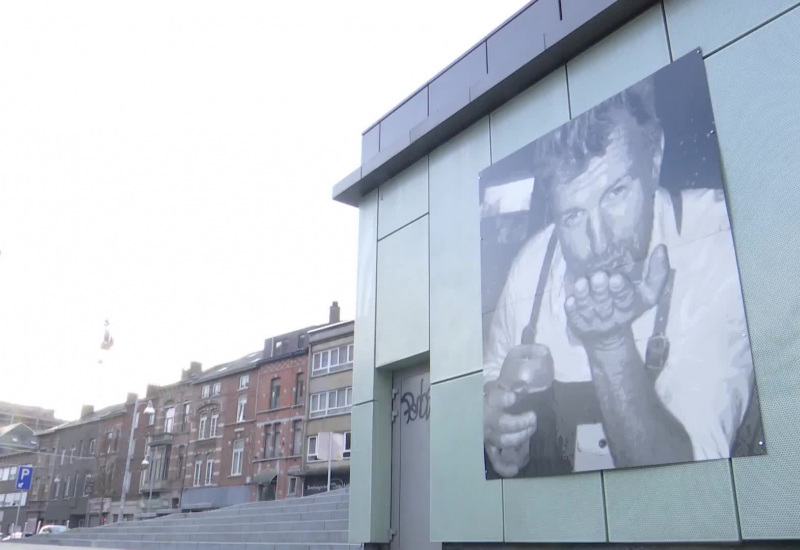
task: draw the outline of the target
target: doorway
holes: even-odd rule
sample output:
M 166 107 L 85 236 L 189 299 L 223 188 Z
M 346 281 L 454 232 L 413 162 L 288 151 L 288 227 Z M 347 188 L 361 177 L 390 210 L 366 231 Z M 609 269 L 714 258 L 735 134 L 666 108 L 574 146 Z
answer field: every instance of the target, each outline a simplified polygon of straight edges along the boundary
M 391 550 L 441 550 L 441 543 L 430 542 L 430 383 L 429 364 L 394 372 L 393 380 L 392 466 L 392 529 L 393 535 L 390 546 Z
M 273 478 L 268 484 L 263 484 L 259 485 L 259 501 L 270 501 L 276 499 L 277 489 L 277 479 Z

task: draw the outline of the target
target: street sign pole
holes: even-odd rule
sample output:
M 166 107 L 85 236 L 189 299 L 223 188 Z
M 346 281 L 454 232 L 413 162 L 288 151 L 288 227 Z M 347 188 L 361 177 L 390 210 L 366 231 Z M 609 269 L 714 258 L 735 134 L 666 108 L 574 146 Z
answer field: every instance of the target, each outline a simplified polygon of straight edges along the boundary
M 328 460 L 327 483 L 327 492 L 330 492 L 331 488 L 331 481 L 332 459 L 332 444 L 333 434 L 329 432 L 328 437 Z
M 21 496 L 18 502 L 16 516 L 15 522 L 14 525 L 14 532 L 18 531 L 19 517 L 21 505 Z
M 17 470 L 17 474 L 16 487 L 18 490 L 25 491 L 25 493 L 20 493 L 17 506 L 16 518 L 14 524 L 14 531 L 16 532 L 19 526 L 19 518 L 22 499 L 22 495 L 27 493 L 30 489 L 33 471 L 33 466 L 19 466 Z M 26 502 L 27 504 L 27 497 Z

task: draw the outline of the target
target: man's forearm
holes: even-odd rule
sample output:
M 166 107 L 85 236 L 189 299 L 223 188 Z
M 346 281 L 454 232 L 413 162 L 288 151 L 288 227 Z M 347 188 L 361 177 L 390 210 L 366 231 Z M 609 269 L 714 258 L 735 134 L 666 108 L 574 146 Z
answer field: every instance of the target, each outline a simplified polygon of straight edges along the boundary
M 586 346 L 594 383 L 604 420 L 604 428 L 616 467 L 692 460 L 693 456 L 691 441 L 682 425 L 663 405 L 655 390 L 654 379 L 647 371 L 635 345 L 632 333 L 628 331 L 613 337 Z

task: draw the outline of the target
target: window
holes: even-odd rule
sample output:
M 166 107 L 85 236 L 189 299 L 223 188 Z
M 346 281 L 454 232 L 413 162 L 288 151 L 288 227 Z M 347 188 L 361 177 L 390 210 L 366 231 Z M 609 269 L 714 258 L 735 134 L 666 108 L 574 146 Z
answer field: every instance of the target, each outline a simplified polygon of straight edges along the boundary
M 92 488 L 92 475 L 88 474 L 87 474 L 84 479 L 83 492 L 83 496 L 88 496 L 91 494 Z
M 247 395 L 243 395 L 238 398 L 237 414 L 236 419 L 237 417 L 237 422 L 241 422 L 245 420 L 245 409 L 247 401 Z
M 37 476 L 34 481 L 33 488 L 32 492 L 34 496 L 33 498 L 37 500 L 42 500 L 41 497 L 41 492 L 42 488 L 41 479 Z
M 287 495 L 296 495 L 297 493 L 297 477 L 290 476 L 288 479 L 288 484 Z
M 352 387 L 311 394 L 309 418 L 313 418 L 345 413 L 349 412 L 352 399 Z
M 84 441 L 82 440 L 80 440 L 78 448 L 77 455 L 79 458 L 83 456 L 84 448 Z
M 296 376 L 296 380 L 294 396 L 294 404 L 299 406 L 302 402 L 304 393 L 304 374 L 299 372 Z
M 302 451 L 302 421 L 298 420 L 293 422 L 293 426 L 292 430 L 293 434 L 293 440 L 291 452 L 291 455 L 300 455 Z
M 55 499 L 59 498 L 61 483 L 60 477 L 56 477 L 53 484 L 53 498 Z
M 155 412 L 151 413 L 153 414 L 148 415 L 148 426 L 153 426 L 155 422 Z
M 209 397 L 210 391 L 210 385 L 203 385 L 201 391 L 201 398 L 205 399 Z
M 74 463 L 74 459 L 75 455 L 76 447 L 75 445 L 72 445 L 70 449 L 70 453 L 69 462 L 70 464 Z
M 94 455 L 96 450 L 96 440 L 92 438 L 89 442 L 89 455 Z
M 233 449 L 232 462 L 231 475 L 234 476 L 241 475 L 242 473 L 243 458 L 244 448 L 244 439 L 238 439 L 233 442 Z
M 317 455 L 317 435 L 308 437 L 307 454 L 307 461 L 314 461 L 318 460 Z
M 214 382 L 213 387 L 212 394 L 216 396 L 221 394 L 221 382 Z
M 211 485 L 213 478 L 213 465 L 214 461 L 212 457 L 208 457 L 206 463 L 205 481 L 205 485 Z
M 321 375 L 341 370 L 345 370 L 352 367 L 353 355 L 353 343 L 336 348 L 314 353 L 312 360 L 312 376 Z
M 212 411 L 210 419 L 209 437 L 213 438 L 217 436 L 217 430 L 219 415 L 218 411 Z
M 350 458 L 351 450 L 351 432 L 345 432 L 344 437 L 345 440 L 344 445 L 343 458 Z
M 249 384 L 249 374 L 245 374 L 239 377 L 239 387 L 238 389 L 240 390 L 248 388 Z
M 60 464 L 62 465 L 65 463 L 66 455 L 66 448 L 62 447 L 61 450 L 61 460 Z
M 280 389 L 280 378 L 274 378 L 271 382 L 270 405 L 269 409 L 274 409 L 278 407 L 279 403 Z
M 160 479 L 164 480 L 168 480 L 169 465 L 172 445 L 166 445 L 163 449 L 163 462 L 162 469 L 160 473 Z M 111 480 L 113 478 L 115 463 L 111 463 L 110 476 L 108 485 L 111 486 Z
M 118 451 L 119 441 L 121 438 L 121 431 L 118 429 L 114 431 L 113 446 L 112 450 L 113 452 L 117 452 Z
M 194 465 L 193 484 L 195 486 L 200 486 L 201 481 L 202 469 L 202 460 L 196 460 Z
M 274 441 L 272 435 L 273 425 L 265 425 L 265 437 L 264 458 L 270 458 L 274 457 Z
M 114 431 L 110 431 L 106 434 L 107 448 L 106 452 L 107 454 L 112 452 L 114 447 Z
M 17 466 L 12 466 L 9 468 L 8 479 L 12 481 L 16 481 L 17 473 Z
M 175 407 L 171 407 L 166 410 L 165 416 L 164 429 L 164 433 L 172 433 L 174 427 Z
M 72 481 L 72 477 L 71 476 L 67 476 L 66 478 L 66 482 L 65 487 L 63 498 L 69 498 L 70 494 L 70 490 Z
M 190 404 L 186 403 L 183 407 L 183 414 L 181 420 L 181 431 L 185 431 L 189 428 L 190 410 Z
M 150 477 L 151 480 L 156 479 L 154 480 L 162 479 L 162 475 L 164 467 L 164 446 L 156 446 L 153 455 L 152 461 L 150 465 L 150 469 L 152 473 Z
M 207 415 L 203 414 L 200 417 L 198 432 L 198 439 L 206 439 L 206 435 Z

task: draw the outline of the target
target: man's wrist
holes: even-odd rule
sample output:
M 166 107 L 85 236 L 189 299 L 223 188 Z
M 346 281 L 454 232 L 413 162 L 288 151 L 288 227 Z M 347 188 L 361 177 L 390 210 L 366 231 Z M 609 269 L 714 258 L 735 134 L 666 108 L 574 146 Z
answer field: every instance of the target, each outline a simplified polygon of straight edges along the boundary
M 594 338 L 587 342 L 584 342 L 584 346 L 590 361 L 591 368 L 600 368 L 605 371 L 609 369 L 615 370 L 626 364 L 630 363 L 628 354 L 637 353 L 632 328 L 628 327 L 627 328 L 605 335 Z

